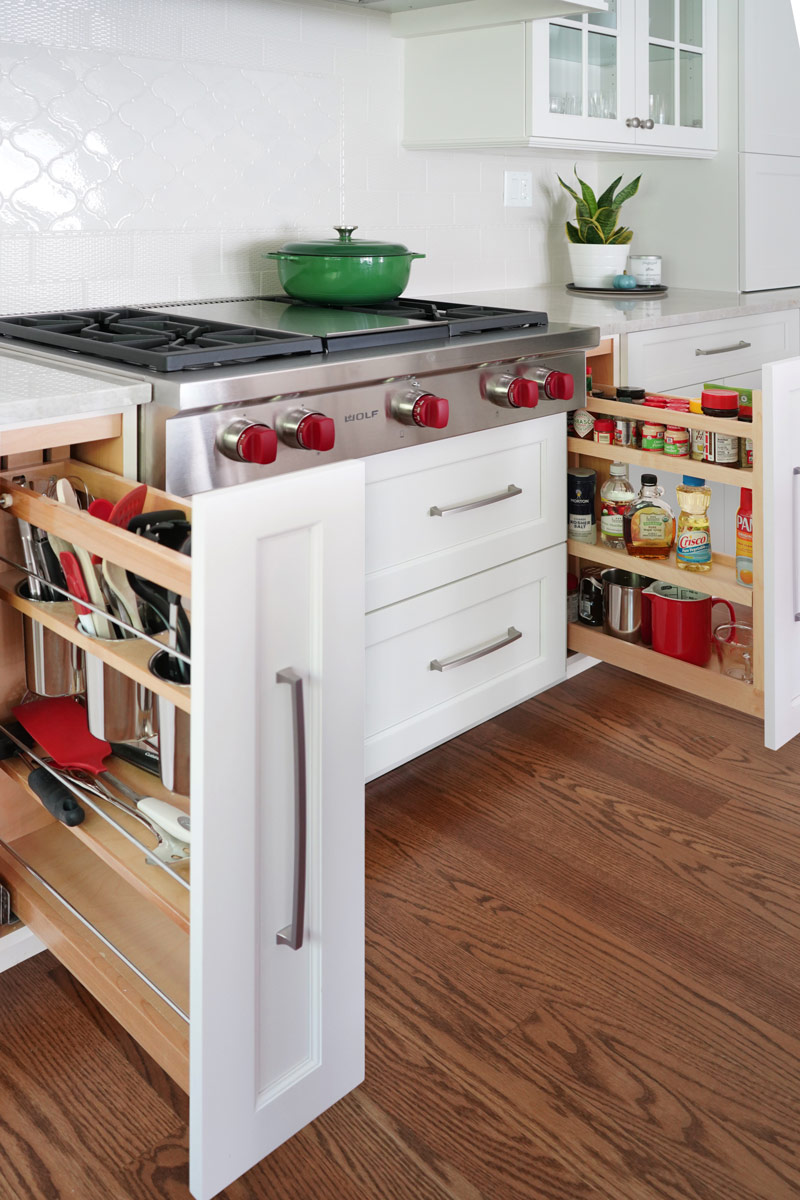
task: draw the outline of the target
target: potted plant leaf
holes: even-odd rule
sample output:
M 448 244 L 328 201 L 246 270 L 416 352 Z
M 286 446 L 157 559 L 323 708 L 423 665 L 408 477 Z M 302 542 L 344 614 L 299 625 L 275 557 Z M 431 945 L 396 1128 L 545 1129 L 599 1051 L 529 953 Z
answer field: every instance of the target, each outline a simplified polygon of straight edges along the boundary
M 624 272 L 628 254 L 628 246 L 634 236 L 632 230 L 618 223 L 621 205 L 638 192 L 641 175 L 617 191 L 623 179 L 620 175 L 597 199 L 591 186 L 579 178 L 575 167 L 575 176 L 581 191 L 580 195 L 558 175 L 559 182 L 575 201 L 576 213 L 575 223 L 567 221 L 566 229 L 573 282 L 579 288 L 612 288 L 614 277 Z

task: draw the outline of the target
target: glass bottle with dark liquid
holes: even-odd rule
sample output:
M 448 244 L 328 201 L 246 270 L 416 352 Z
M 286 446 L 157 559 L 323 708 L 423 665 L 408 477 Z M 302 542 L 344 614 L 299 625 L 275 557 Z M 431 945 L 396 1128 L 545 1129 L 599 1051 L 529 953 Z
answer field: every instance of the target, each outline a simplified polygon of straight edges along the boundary
M 668 558 L 675 539 L 675 518 L 670 506 L 663 499 L 664 489 L 657 485 L 657 477 L 653 474 L 643 474 L 641 487 L 638 497 L 630 505 L 623 516 L 623 536 L 628 555 L 648 559 Z

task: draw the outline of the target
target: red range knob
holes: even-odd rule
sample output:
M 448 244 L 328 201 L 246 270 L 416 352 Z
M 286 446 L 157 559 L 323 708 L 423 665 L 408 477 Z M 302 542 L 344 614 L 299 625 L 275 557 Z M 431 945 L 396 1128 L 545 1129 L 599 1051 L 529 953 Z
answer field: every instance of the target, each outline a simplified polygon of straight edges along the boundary
M 508 401 L 511 407 L 518 408 L 532 408 L 538 406 L 539 396 L 539 390 L 538 385 L 535 381 L 520 377 L 513 380 L 508 387 Z
M 415 401 L 413 409 L 413 420 L 416 425 L 429 428 L 442 429 L 447 426 L 449 418 L 449 403 L 447 399 L 434 396 L 430 394 L 423 394 Z
M 574 393 L 574 381 L 571 375 L 558 371 L 550 371 L 544 382 L 545 395 L 552 400 L 565 401 L 572 400 Z
M 335 424 L 333 419 L 318 413 L 313 413 L 305 416 L 297 426 L 296 437 L 301 448 L 317 451 L 328 451 L 334 448 L 335 440 Z
M 236 444 L 236 452 L 241 460 L 248 463 L 262 465 L 267 465 L 272 463 L 276 460 L 278 448 L 278 436 L 274 430 L 266 426 L 258 424 L 247 425 L 238 438 Z

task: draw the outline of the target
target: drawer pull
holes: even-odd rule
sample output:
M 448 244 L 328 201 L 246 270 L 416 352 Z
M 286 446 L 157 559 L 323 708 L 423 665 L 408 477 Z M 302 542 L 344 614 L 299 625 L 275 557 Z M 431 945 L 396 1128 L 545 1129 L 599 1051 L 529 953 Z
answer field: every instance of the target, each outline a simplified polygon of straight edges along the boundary
M 430 663 L 430 670 L 442 672 L 474 661 L 501 649 L 520 639 L 524 635 L 518 630 L 512 626 L 507 629 L 507 635 L 498 641 L 482 648 L 463 655 L 443 660 L 434 659 Z
M 522 494 L 522 489 L 512 484 L 508 486 L 507 490 L 479 500 L 444 507 L 434 506 L 430 508 L 429 515 L 441 517 L 452 513 L 468 511 L 496 503 L 513 497 Z
M 124 954 L 108 939 L 72 904 L 13 848 L 6 842 L 2 842 L 4 850 L 51 895 L 139 978 L 157 994 L 166 1005 L 185 1021 L 189 1021 L 188 1015 Z
M 304 937 L 307 848 L 307 787 L 303 685 L 301 676 L 290 667 L 277 673 L 276 682 L 289 684 L 292 690 L 295 774 L 295 834 L 293 908 L 291 924 L 280 930 L 276 936 L 277 943 L 298 951 L 302 946 Z
M 698 348 L 694 351 L 696 356 L 707 356 L 736 351 L 742 349 L 751 347 L 751 343 L 741 339 L 737 344 L 707 350 Z

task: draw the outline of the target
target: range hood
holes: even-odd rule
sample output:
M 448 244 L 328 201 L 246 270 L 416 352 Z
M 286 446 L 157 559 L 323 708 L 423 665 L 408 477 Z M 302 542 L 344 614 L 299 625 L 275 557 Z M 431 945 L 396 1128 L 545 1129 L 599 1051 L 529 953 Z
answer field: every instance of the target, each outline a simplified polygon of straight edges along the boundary
M 551 17 L 567 16 L 584 12 L 607 12 L 607 0 L 335 0 L 340 4 L 361 5 L 366 8 L 392 13 L 392 32 L 395 36 L 406 37 L 476 28 Z

